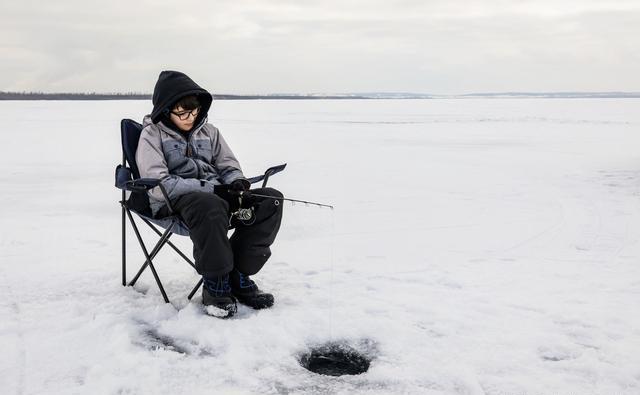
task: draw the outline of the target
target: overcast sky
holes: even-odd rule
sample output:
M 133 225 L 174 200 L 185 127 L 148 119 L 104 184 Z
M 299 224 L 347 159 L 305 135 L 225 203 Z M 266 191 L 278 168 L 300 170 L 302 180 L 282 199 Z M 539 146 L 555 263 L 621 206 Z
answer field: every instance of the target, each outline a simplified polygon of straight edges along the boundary
M 183 71 L 212 93 L 296 93 L 405 92 L 444 94 L 515 91 L 640 91 L 640 0 L 475 0 L 228 0 L 66 1 L 0 0 L 0 90 L 60 92 L 151 92 L 160 70 L 170 69 Z

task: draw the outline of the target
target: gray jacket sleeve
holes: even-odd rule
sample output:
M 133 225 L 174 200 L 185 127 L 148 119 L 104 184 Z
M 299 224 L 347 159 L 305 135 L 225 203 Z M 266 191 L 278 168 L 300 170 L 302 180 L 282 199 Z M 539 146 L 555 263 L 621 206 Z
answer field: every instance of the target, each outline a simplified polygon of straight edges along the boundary
M 222 135 L 216 127 L 213 127 L 213 133 L 211 133 L 213 152 L 213 164 L 218 171 L 223 184 L 228 184 L 237 179 L 242 179 L 246 180 L 241 169 L 239 162 L 224 139 Z
M 144 129 L 141 134 L 136 154 L 136 160 L 141 178 L 153 178 L 161 180 L 161 185 L 150 190 L 149 193 L 150 198 L 159 201 L 166 201 L 164 196 L 160 188 L 164 188 L 167 194 L 168 198 L 172 201 L 178 197 L 187 193 L 199 191 L 213 193 L 215 183 L 210 181 L 193 178 L 183 178 L 175 175 L 169 174 L 167 165 L 162 148 L 160 131 L 152 126 Z

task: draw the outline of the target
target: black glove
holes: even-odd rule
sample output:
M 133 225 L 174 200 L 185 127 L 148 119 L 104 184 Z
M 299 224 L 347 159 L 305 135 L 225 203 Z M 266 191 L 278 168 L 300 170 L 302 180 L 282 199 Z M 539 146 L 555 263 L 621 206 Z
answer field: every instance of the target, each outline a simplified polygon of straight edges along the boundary
M 256 198 L 252 195 L 249 189 L 250 184 L 247 180 L 243 179 L 237 179 L 232 182 L 230 186 L 230 194 L 238 196 L 240 204 L 240 208 L 250 208 L 254 206 L 256 202 Z
M 230 193 L 239 196 L 244 192 L 249 190 L 250 186 L 250 184 L 247 180 L 243 179 L 235 179 L 229 186 Z
M 231 184 L 223 185 L 218 185 L 214 186 L 214 193 L 224 199 L 229 203 L 231 212 L 235 212 L 240 208 L 249 208 L 254 206 L 256 202 L 256 199 L 249 190 L 250 184 L 248 180 L 244 179 L 236 179 Z

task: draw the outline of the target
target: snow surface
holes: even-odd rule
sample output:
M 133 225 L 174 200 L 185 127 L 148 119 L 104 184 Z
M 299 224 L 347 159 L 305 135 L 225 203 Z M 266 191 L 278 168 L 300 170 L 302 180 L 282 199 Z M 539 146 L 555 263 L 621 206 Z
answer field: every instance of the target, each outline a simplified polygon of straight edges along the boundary
M 155 261 L 173 304 L 164 304 L 148 270 L 134 288 L 120 286 L 120 193 L 113 185 L 114 167 L 120 160 L 119 120 L 126 117 L 138 120 L 151 109 L 148 102 L 117 101 L 93 102 L 0 102 L 4 148 L 0 160 L 2 234 L 0 240 L 0 386 L 2 394 L 329 394 L 640 394 L 640 153 L 640 99 L 470 99 L 466 100 L 400 100 L 234 101 L 214 102 L 211 116 L 240 160 L 247 175 L 254 175 L 285 161 L 289 167 L 270 182 L 290 197 L 334 204 L 335 210 L 286 204 L 284 221 L 270 261 L 255 278 L 262 288 L 274 292 L 277 305 L 263 312 L 240 307 L 237 318 L 222 321 L 204 314 L 199 294 L 190 304 L 185 298 L 198 276 L 168 248 Z M 299 366 L 298 357 L 310 347 L 330 341 L 346 343 L 372 358 L 370 371 L 358 376 L 329 377 L 312 374 Z M 144 260 L 133 234 L 128 227 L 129 279 Z M 191 241 L 176 235 L 172 240 L 190 254 Z M 156 242 L 153 233 L 143 230 L 146 243 Z

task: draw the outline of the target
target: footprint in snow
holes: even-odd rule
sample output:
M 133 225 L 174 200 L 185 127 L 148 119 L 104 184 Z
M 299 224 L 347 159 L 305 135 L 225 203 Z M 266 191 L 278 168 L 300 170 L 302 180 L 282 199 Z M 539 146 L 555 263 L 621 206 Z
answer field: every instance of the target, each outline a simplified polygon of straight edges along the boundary
M 191 356 L 204 357 L 214 356 L 216 354 L 208 347 L 204 347 L 192 340 L 178 339 L 165 334 L 159 333 L 157 329 L 149 326 L 144 326 L 140 334 L 140 337 L 133 343 L 139 346 L 152 351 L 163 350 Z
M 547 346 L 538 348 L 538 353 L 541 359 L 545 361 L 556 362 L 575 359 L 580 356 L 580 352 L 576 349 L 572 349 L 568 347 L 560 345 L 554 346 Z

